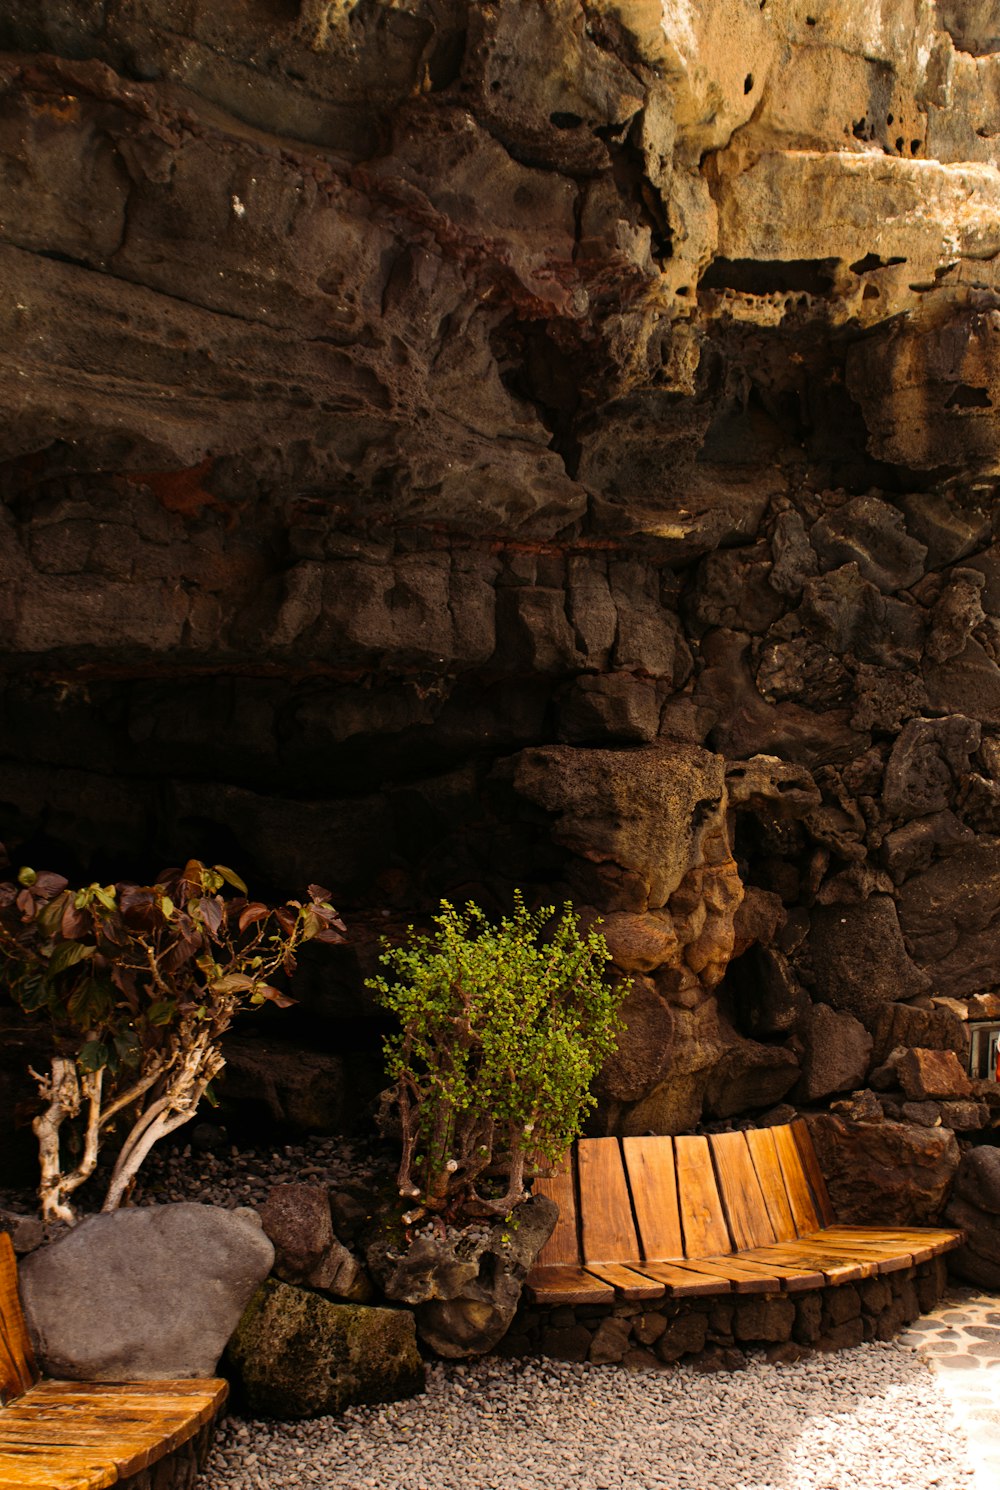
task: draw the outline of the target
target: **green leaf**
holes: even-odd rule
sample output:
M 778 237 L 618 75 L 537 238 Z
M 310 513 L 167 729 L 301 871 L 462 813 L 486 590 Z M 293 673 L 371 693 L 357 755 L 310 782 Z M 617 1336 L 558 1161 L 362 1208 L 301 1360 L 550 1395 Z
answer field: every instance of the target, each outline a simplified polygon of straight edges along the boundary
M 146 1012 L 147 1021 L 156 1026 L 165 1026 L 173 1020 L 177 1011 L 177 1004 L 175 1000 L 165 999 L 152 1003 Z
M 246 975 L 233 973 L 223 976 L 214 980 L 210 985 L 211 991 L 222 994 L 246 992 L 251 991 L 254 987 L 254 980 Z
M 25 866 L 19 870 L 17 877 L 18 883 L 24 887 L 29 888 L 36 884 L 37 878 L 37 873 L 29 867 Z
M 213 867 L 218 874 L 222 876 L 223 880 L 239 891 L 244 895 L 248 895 L 248 889 L 242 878 L 232 870 L 222 865 L 214 865 Z
M 50 975 L 55 975 L 94 956 L 97 950 L 95 946 L 73 941 L 66 941 L 57 945 L 49 960 L 48 967 Z
M 84 1044 L 77 1057 L 77 1063 L 81 1071 L 87 1073 L 92 1073 L 105 1067 L 108 1063 L 110 1056 L 108 1048 L 103 1042 L 96 1040 L 90 1040 Z
M 115 887 L 111 885 L 104 887 L 96 884 L 92 887 L 94 898 L 103 906 L 108 910 L 111 911 L 116 910 Z
M 160 907 L 164 918 L 169 920 L 174 915 L 175 909 L 175 904 L 169 896 L 164 894 L 161 898 L 160 903 Z

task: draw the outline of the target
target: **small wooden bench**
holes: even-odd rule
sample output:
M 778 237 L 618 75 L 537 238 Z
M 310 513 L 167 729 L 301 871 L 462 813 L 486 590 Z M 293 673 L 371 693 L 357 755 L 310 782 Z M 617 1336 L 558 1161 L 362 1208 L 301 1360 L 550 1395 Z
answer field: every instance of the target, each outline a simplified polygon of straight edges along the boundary
M 166 1380 L 124 1384 L 40 1380 L 19 1301 L 15 1257 L 9 1236 L 0 1232 L 0 1490 L 100 1490 L 125 1483 L 188 1442 L 213 1420 L 225 1402 L 229 1385 L 222 1379 Z
M 792 1292 L 861 1280 L 926 1262 L 960 1244 L 963 1233 L 955 1230 L 837 1225 L 806 1123 L 800 1119 L 789 1125 L 709 1136 L 581 1139 L 555 1178 L 535 1180 L 533 1190 L 555 1199 L 561 1210 L 556 1227 L 525 1284 L 537 1305 L 602 1304 L 704 1295 Z

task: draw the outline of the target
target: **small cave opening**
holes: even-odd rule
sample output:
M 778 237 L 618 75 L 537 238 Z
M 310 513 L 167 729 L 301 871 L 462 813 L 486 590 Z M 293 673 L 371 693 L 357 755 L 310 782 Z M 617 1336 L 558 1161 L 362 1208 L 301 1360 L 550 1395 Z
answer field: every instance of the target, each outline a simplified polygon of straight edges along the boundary
M 837 262 L 835 258 L 815 260 L 739 260 L 720 257 L 712 262 L 699 281 L 698 291 L 729 291 L 756 296 L 791 293 L 826 298 L 832 293 Z
M 984 409 L 993 407 L 993 402 L 985 388 L 978 387 L 962 384 L 955 388 L 945 403 L 945 410 L 964 409 Z

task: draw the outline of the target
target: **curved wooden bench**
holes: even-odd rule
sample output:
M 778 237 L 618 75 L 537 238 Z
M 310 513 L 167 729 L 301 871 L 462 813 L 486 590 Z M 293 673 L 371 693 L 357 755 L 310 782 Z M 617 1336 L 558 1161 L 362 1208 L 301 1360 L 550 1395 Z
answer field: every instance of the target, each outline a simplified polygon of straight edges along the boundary
M 525 1283 L 537 1304 L 609 1304 L 616 1298 L 632 1301 L 716 1294 L 793 1292 L 855 1281 L 928 1261 L 960 1244 L 963 1234 L 953 1229 L 838 1226 L 805 1121 L 789 1125 L 709 1136 L 581 1139 L 555 1178 L 534 1181 L 534 1192 L 549 1195 L 561 1208 L 556 1228 Z
M 118 1384 L 40 1380 L 18 1297 L 15 1258 L 9 1236 L 0 1232 L 0 1490 L 97 1490 L 122 1485 L 186 1444 L 215 1419 L 229 1392 L 224 1379 L 171 1380 Z

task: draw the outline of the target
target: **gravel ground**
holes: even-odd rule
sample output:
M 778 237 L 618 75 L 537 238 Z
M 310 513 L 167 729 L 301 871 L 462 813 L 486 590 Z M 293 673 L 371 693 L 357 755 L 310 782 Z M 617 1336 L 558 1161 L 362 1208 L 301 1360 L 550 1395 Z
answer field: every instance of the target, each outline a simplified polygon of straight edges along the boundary
M 555 1490 L 871 1490 L 969 1490 L 973 1480 L 967 1444 L 926 1365 L 896 1344 L 874 1344 L 781 1367 L 756 1357 L 743 1372 L 708 1376 L 680 1366 L 654 1373 L 544 1361 L 510 1362 L 492 1359 L 465 1366 L 433 1366 L 423 1397 L 296 1424 L 228 1419 L 198 1490 Z

